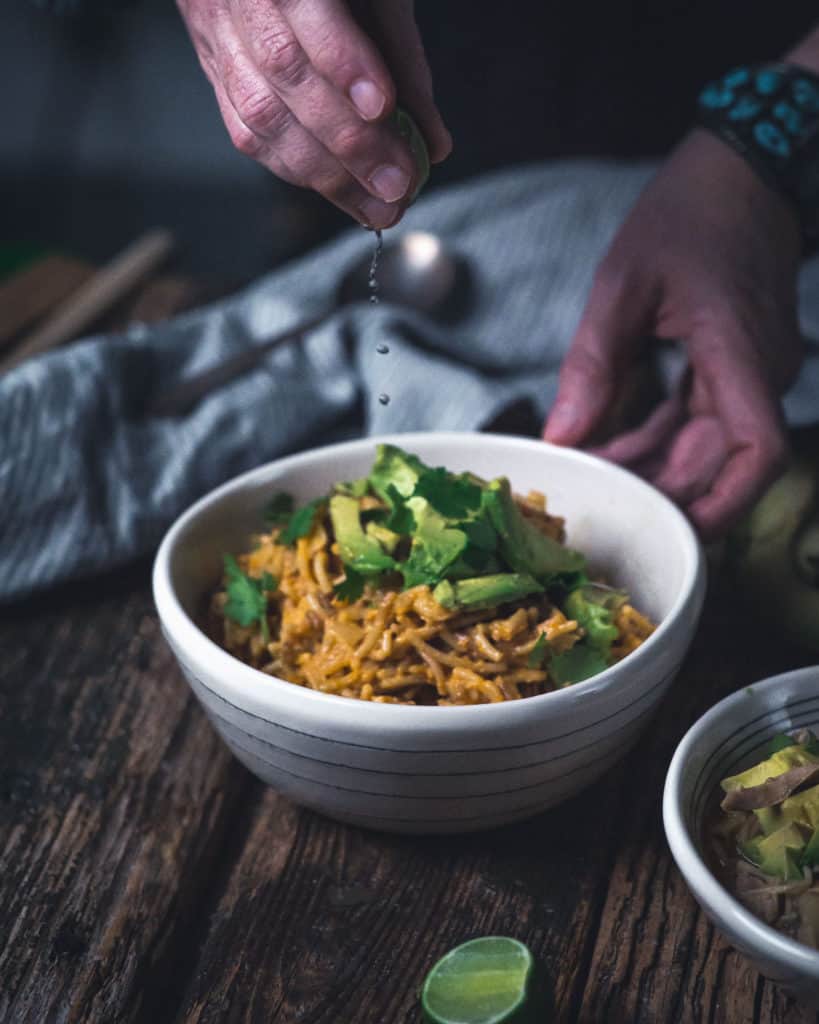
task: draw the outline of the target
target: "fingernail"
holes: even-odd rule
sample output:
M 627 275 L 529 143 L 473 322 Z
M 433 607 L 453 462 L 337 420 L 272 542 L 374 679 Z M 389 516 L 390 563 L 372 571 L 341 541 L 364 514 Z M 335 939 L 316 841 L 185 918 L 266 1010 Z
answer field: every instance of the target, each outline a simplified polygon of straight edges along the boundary
M 553 406 L 548 417 L 544 434 L 545 440 L 558 440 L 564 435 L 571 433 L 578 420 L 577 409 L 573 403 L 561 402 Z
M 352 102 L 366 120 L 374 120 L 380 115 L 384 108 L 387 99 L 374 83 L 366 79 L 359 79 L 354 82 L 350 88 L 349 93 Z
M 393 206 L 389 206 L 377 199 L 373 198 L 363 201 L 359 207 L 359 218 L 365 227 L 373 229 L 383 229 L 391 226 L 395 221 L 399 211 Z
M 409 187 L 411 176 L 399 167 L 390 165 L 381 165 L 371 176 L 370 183 L 374 190 L 381 199 L 389 203 L 396 202 L 405 196 Z

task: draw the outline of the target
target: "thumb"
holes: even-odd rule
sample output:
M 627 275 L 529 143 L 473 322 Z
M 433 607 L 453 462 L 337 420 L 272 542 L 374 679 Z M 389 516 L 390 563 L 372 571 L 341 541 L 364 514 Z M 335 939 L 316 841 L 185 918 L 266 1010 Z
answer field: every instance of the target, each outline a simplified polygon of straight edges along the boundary
M 584 313 L 561 368 L 557 395 L 548 416 L 543 435 L 545 440 L 562 445 L 579 445 L 586 441 L 610 409 L 618 393 L 623 375 L 643 341 L 652 321 L 654 306 L 649 290 L 621 279 L 613 283 L 609 272 L 605 269 L 597 275 Z

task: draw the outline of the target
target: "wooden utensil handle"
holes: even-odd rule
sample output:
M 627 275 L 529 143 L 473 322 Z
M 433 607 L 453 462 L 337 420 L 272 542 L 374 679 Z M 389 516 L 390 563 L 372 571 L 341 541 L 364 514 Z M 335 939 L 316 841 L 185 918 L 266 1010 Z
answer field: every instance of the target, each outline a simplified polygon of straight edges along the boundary
M 136 284 L 163 262 L 173 247 L 174 239 L 169 231 L 157 229 L 147 233 L 129 246 L 63 302 L 48 320 L 25 339 L 0 364 L 0 372 L 8 371 L 25 360 L 77 337 L 105 312 L 134 288 Z

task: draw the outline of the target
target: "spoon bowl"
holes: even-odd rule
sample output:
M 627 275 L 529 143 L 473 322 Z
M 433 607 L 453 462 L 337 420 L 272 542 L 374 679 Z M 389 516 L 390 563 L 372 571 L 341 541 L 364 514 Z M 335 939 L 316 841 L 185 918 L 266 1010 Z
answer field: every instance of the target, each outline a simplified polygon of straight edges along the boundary
M 467 264 L 436 235 L 423 231 L 412 231 L 385 245 L 379 259 L 377 273 L 379 301 L 410 309 L 437 319 L 450 319 L 456 307 L 462 310 L 464 296 L 469 287 L 469 274 Z M 340 283 L 336 302 L 341 306 L 369 298 L 369 272 L 371 261 L 369 255 L 349 269 Z
M 471 275 L 466 261 L 457 255 L 438 237 L 428 232 L 413 231 L 384 246 L 378 265 L 378 297 L 380 301 L 413 310 L 443 322 L 453 322 L 465 314 L 471 300 Z M 342 278 L 329 308 L 317 316 L 235 354 L 165 392 L 149 403 L 146 414 L 155 417 L 173 417 L 187 414 L 202 398 L 254 368 L 270 352 L 284 344 L 297 341 L 343 307 L 368 299 L 371 295 L 369 283 L 371 256 L 367 255 L 349 268 Z

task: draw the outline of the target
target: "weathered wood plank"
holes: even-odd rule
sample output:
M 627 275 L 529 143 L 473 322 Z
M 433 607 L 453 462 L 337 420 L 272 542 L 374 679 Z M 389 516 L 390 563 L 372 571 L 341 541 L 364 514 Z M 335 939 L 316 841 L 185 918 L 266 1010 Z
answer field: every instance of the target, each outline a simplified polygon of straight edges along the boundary
M 209 909 L 209 891 L 240 836 L 243 795 L 251 781 L 216 738 L 182 680 L 160 634 L 147 585 L 147 564 L 115 577 L 77 585 L 3 613 L 0 630 L 0 932 L 0 1020 L 26 1024 L 114 1022 L 165 1016 L 178 996 L 179 976 L 185 977 L 191 946 Z M 122 325 L 135 317 L 158 320 L 198 298 L 195 288 L 174 279 L 169 287 L 149 286 L 117 311 Z
M 416 1021 L 418 989 L 434 961 L 455 944 L 482 934 L 513 934 L 529 944 L 547 968 L 555 1004 L 565 1015 L 584 964 L 584 944 L 598 912 L 598 881 L 613 816 L 605 786 L 592 797 L 576 800 L 537 821 L 481 836 L 436 838 L 391 837 L 338 826 L 310 812 L 297 810 L 271 791 L 264 791 L 246 845 L 217 909 L 179 1020 L 190 1022 L 281 1020 L 325 1024 Z
M 158 630 L 147 588 L 44 614 L 10 616 L 0 631 L 0 740 L 4 765 L 0 795 L 0 1020 L 31 1024 L 136 1020 L 157 987 L 173 986 L 173 963 L 182 951 L 230 832 L 247 778 L 216 738 L 179 675 Z

